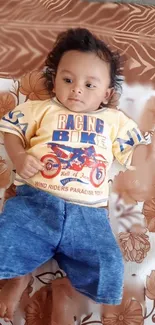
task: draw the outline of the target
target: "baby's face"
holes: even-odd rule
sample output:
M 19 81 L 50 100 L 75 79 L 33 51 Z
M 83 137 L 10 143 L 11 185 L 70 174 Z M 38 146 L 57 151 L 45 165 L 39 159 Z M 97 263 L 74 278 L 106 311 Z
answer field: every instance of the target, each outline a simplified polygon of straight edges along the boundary
M 94 111 L 98 109 L 101 103 L 107 104 L 111 91 L 109 87 L 110 81 L 110 69 L 109 64 L 102 60 L 96 55 L 93 53 L 86 53 L 72 50 L 65 53 L 61 59 L 59 64 L 55 80 L 54 91 L 58 100 L 66 107 L 70 110 L 78 113 L 83 112 L 89 112 Z

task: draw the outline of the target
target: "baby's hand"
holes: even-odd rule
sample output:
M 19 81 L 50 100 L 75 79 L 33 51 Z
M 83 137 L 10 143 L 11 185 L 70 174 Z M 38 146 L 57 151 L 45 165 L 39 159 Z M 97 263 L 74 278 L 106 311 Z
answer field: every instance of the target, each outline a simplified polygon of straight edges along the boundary
M 152 96 L 146 103 L 144 108 L 142 116 L 140 118 L 138 125 L 141 131 L 146 132 L 150 131 L 150 130 L 154 129 L 155 125 L 155 96 Z
M 44 164 L 40 162 L 40 160 L 33 156 L 29 154 L 25 153 L 20 153 L 17 157 L 16 161 L 14 163 L 16 170 L 16 171 L 22 178 L 26 179 L 30 178 L 36 174 L 40 171 L 44 169 Z

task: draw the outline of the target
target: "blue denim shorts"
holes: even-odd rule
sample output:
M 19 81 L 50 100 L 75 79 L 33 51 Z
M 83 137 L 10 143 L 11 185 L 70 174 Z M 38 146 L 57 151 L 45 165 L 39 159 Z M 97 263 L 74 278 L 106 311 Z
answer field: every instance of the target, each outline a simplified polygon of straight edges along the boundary
M 11 278 L 24 275 L 31 272 L 46 261 L 54 257 L 57 261 L 61 269 L 63 269 L 76 289 L 98 303 L 111 304 L 121 304 L 124 272 L 123 259 L 119 247 L 112 232 L 109 222 L 106 209 L 83 206 L 67 202 L 44 191 L 25 185 L 17 187 L 17 196 L 9 199 L 6 203 L 3 212 L 0 216 L 0 279 Z

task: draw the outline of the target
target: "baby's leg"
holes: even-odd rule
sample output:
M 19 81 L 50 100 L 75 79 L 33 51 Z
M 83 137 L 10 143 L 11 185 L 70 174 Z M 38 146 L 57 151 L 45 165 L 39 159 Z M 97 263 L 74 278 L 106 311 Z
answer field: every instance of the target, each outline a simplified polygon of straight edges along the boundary
M 11 321 L 13 318 L 14 313 L 19 303 L 23 293 L 31 279 L 31 275 L 24 275 L 26 276 L 19 277 L 12 279 L 7 280 L 6 284 L 5 284 L 0 292 L 0 317 L 5 319 L 7 321 Z
M 64 324 L 65 325 L 70 324 L 74 324 L 74 318 L 77 314 L 78 306 L 75 304 L 77 303 L 76 298 L 76 292 L 75 290 L 72 286 L 69 280 L 68 280 L 66 276 L 65 278 L 59 278 L 53 281 L 52 282 L 52 315 L 51 324 L 54 325 L 60 325 Z
M 64 222 L 62 210 L 64 212 L 64 202 L 58 198 L 54 197 L 47 193 L 30 187 L 25 185 L 26 186 L 19 186 L 16 197 L 7 200 L 0 218 L 0 278 L 6 279 L 19 276 L 23 274 L 28 274 L 51 258 L 52 258 L 61 238 L 62 227 Z M 0 317 L 11 319 L 24 290 L 29 282 L 29 277 L 23 277 L 8 281 L 0 293 Z M 46 209 L 44 209 L 44 203 L 46 203 Z M 55 218 L 58 214 L 59 218 Z

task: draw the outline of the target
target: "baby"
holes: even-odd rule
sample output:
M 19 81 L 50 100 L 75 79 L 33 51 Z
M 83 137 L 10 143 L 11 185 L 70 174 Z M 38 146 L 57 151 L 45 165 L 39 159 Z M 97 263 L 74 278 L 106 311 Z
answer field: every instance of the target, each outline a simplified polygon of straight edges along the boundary
M 111 109 L 108 104 L 119 83 L 120 64 L 119 55 L 111 51 L 103 42 L 86 29 L 79 28 L 67 30 L 59 35 L 53 49 L 47 57 L 45 75 L 47 88 L 52 98 L 44 101 L 28 101 L 20 105 L 4 116 L 0 122 L 0 129 L 4 134 L 5 147 L 17 171 L 15 182 L 17 189 L 17 196 L 8 200 L 0 217 L 0 279 L 9 279 L 0 293 L 0 316 L 7 320 L 11 320 L 23 292 L 30 280 L 31 272 L 54 256 L 60 266 L 66 273 L 75 289 L 98 303 L 117 305 L 121 303 L 123 286 L 123 258 L 110 226 L 108 218 L 108 172 L 115 157 L 122 164 L 128 168 L 131 164 L 138 165 L 141 158 L 147 168 L 153 151 L 149 151 L 149 159 L 146 160 L 148 151 L 144 138 L 134 122 L 117 109 Z M 141 178 L 135 183 L 135 173 L 129 170 L 126 174 L 120 175 L 124 190 L 132 196 L 132 189 L 143 188 Z M 149 182 L 145 184 L 148 192 Z M 116 188 L 120 190 L 118 183 Z

